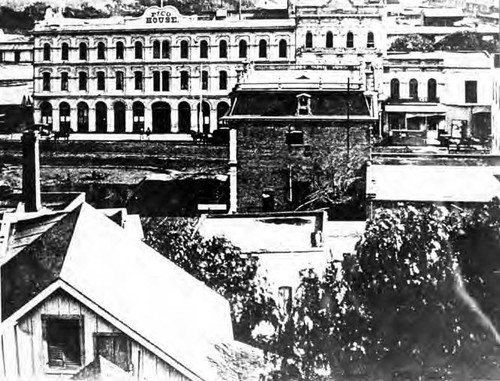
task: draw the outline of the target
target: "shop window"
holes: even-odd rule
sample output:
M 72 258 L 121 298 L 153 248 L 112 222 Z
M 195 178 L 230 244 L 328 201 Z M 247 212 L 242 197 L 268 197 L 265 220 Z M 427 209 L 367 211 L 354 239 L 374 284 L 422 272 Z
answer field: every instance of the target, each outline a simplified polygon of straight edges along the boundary
M 78 317 L 72 318 L 66 318 L 47 316 L 42 316 L 44 335 L 47 345 L 47 355 L 49 367 L 62 368 L 76 368 L 83 365 L 83 319 Z

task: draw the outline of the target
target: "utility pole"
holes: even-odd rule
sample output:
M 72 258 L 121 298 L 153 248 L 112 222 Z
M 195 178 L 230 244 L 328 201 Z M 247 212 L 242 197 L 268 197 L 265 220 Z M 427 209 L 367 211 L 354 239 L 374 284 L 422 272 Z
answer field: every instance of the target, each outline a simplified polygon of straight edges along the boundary
M 346 128 L 347 135 L 346 138 L 347 158 L 347 160 L 349 160 L 350 154 L 350 78 L 348 78 L 347 85 L 347 100 L 346 104 L 347 108 L 346 117 L 347 115 Z
M 198 133 L 203 132 L 203 81 L 203 66 L 204 65 L 200 64 L 200 89 L 199 106 L 198 111 L 199 109 L 198 122 Z

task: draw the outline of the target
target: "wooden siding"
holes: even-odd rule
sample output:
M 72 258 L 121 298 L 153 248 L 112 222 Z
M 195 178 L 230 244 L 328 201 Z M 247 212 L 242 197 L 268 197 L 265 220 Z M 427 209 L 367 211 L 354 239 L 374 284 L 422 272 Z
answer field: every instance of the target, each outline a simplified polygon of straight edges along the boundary
M 118 329 L 70 296 L 62 292 L 56 292 L 42 304 L 21 319 L 17 325 L 6 330 L 0 337 L 0 379 L 15 380 L 69 380 L 76 371 L 59 371 L 47 367 L 47 351 L 46 342 L 43 337 L 42 315 L 66 316 L 70 315 L 83 317 L 84 321 L 83 327 L 84 364 L 87 365 L 94 360 L 94 333 L 121 333 Z M 131 342 L 131 372 L 136 380 L 161 381 L 185 381 L 189 380 L 145 348 L 129 338 Z

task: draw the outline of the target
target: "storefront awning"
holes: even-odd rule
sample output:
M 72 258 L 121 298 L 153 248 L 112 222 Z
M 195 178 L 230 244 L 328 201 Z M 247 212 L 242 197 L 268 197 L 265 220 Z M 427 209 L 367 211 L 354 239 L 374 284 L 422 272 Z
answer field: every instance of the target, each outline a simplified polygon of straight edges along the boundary
M 394 105 L 385 105 L 385 111 L 391 113 L 402 113 L 425 114 L 442 114 L 446 113 L 446 109 L 443 105 L 437 104 L 431 104 L 421 103 L 423 104 L 401 105 L 402 104 Z
M 407 119 L 416 118 L 425 118 L 438 117 L 445 118 L 445 114 L 443 113 L 406 113 L 406 117 Z

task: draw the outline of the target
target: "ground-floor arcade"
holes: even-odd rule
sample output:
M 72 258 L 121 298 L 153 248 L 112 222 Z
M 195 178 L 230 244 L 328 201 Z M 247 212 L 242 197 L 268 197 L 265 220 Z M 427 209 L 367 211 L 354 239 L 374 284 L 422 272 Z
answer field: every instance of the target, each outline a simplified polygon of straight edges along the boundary
M 229 111 L 229 99 L 225 98 L 213 99 L 175 99 L 155 98 L 151 99 L 39 99 L 35 101 L 34 122 L 47 124 L 52 131 L 71 131 L 77 133 L 150 133 L 154 134 L 199 132 L 207 134 L 222 126 L 223 122 L 221 118 Z

